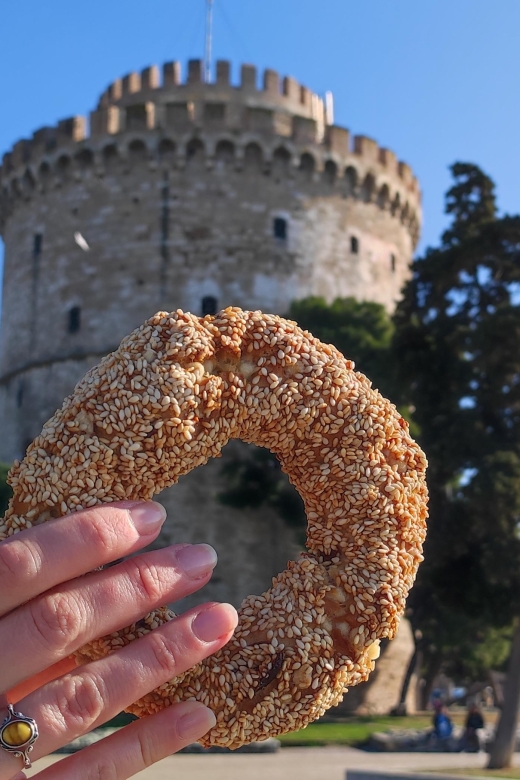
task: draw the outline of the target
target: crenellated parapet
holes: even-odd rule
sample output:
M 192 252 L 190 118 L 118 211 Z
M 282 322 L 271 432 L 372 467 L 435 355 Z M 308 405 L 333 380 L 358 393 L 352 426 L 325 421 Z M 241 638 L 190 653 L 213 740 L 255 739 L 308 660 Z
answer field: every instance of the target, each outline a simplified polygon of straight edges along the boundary
M 166 62 L 161 69 L 154 65 L 137 72 L 130 73 L 112 83 L 101 96 L 97 109 L 93 114 L 103 124 L 110 109 L 117 109 L 120 130 L 125 128 L 129 114 L 132 122 L 134 112 L 132 108 L 137 105 L 144 106 L 151 102 L 156 107 L 157 120 L 168 126 L 170 119 L 191 103 L 192 121 L 200 123 L 213 122 L 219 119 L 223 125 L 236 130 L 251 129 L 251 124 L 255 124 L 255 111 L 280 112 L 307 118 L 315 123 L 315 134 L 321 139 L 328 120 L 324 100 L 291 77 L 281 78 L 276 71 L 268 69 L 263 72 L 260 86 L 256 66 L 245 64 L 241 66 L 239 80 L 236 85 L 231 82 L 231 62 L 219 60 L 216 64 L 216 76 L 214 82 L 206 83 L 203 78 L 203 64 L 201 60 L 190 60 L 183 80 L 180 62 Z M 208 104 L 214 107 L 213 111 L 205 109 Z
M 290 77 L 281 78 L 275 71 L 265 70 L 260 85 L 256 67 L 242 64 L 238 85 L 232 83 L 230 62 L 217 61 L 215 81 L 209 84 L 203 81 L 201 60 L 191 60 L 183 79 L 179 62 L 168 62 L 161 69 L 154 65 L 116 80 L 104 91 L 88 123 L 84 117 L 74 117 L 36 131 L 31 139 L 19 141 L 4 157 L 0 169 L 0 229 L 17 202 L 83 177 L 113 175 L 119 166 L 145 165 L 153 170 L 164 166 L 188 170 L 191 166 L 217 173 L 223 169 L 251 175 L 295 178 L 303 191 L 354 198 L 388 211 L 407 226 L 415 245 L 418 238 L 421 220 L 421 201 L 419 185 L 410 168 L 390 151 L 366 136 L 351 136 L 348 130 L 330 123 L 323 99 Z

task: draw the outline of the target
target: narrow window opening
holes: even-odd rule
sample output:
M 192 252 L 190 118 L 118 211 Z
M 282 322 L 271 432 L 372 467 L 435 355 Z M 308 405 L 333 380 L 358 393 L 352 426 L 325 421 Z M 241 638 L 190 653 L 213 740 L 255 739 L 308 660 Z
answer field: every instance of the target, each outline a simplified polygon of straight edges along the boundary
M 24 390 L 24 385 L 23 381 L 21 383 L 20 381 L 17 391 L 16 398 L 17 408 L 21 408 L 23 404 Z
M 165 138 L 159 143 L 158 150 L 160 159 L 165 162 L 171 162 L 174 160 L 176 148 L 174 142 L 167 138 Z
M 350 241 L 351 253 L 356 254 L 360 253 L 359 252 L 359 241 L 357 237 L 353 236 L 351 236 Z
M 337 176 L 337 165 L 332 160 L 328 160 L 325 165 L 323 176 L 324 181 L 328 184 L 332 185 L 335 183 Z
M 147 148 L 144 142 L 139 139 L 135 139 L 129 144 L 128 149 L 128 155 L 129 159 L 135 162 L 141 162 L 147 160 Z
M 68 315 L 68 333 L 76 333 L 80 330 L 81 324 L 81 308 L 78 306 L 74 306 L 69 310 Z
M 205 148 L 203 142 L 196 138 L 191 140 L 186 147 L 186 155 L 189 160 L 202 160 L 204 156 L 205 152 Z
M 316 166 L 315 159 L 312 155 L 308 153 L 304 153 L 300 159 L 300 170 L 304 175 L 307 180 L 312 180 L 315 170 Z
M 33 255 L 36 257 L 40 255 L 42 251 L 43 237 L 42 233 L 38 233 L 34 235 L 33 246 Z
M 395 254 L 392 253 L 390 256 L 391 266 L 391 271 L 394 272 L 396 271 L 396 258 Z
M 231 142 L 227 141 L 220 141 L 216 147 L 215 154 L 215 158 L 220 167 L 230 166 L 233 162 L 235 157 L 235 146 Z
M 275 238 L 282 240 L 287 240 L 287 220 L 280 217 L 276 217 L 273 222 L 273 233 Z
M 217 299 L 213 296 L 204 296 L 202 299 L 202 316 L 211 315 L 216 315 L 218 308 L 218 304 Z

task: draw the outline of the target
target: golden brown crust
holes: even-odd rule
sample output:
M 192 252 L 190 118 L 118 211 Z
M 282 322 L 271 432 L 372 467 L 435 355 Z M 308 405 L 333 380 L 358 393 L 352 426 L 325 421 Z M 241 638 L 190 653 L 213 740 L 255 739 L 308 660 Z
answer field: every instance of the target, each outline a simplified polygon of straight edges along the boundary
M 303 727 L 339 701 L 348 686 L 364 681 L 373 668 L 379 639 L 394 636 L 420 561 L 426 514 L 425 458 L 399 414 L 340 353 L 281 317 L 231 308 L 204 320 L 180 311 L 157 314 L 122 341 L 121 346 L 87 374 L 10 473 L 14 496 L 0 528 L 0 539 L 31 525 L 81 508 L 119 499 L 148 499 L 218 453 L 231 437 L 254 443 L 274 451 L 305 503 L 308 520 L 307 550 L 273 581 L 270 591 L 243 601 L 238 627 L 232 640 L 217 654 L 135 703 L 130 710 L 141 716 L 186 698 L 195 698 L 214 709 L 218 722 L 202 743 L 233 747 Z M 119 633 L 93 642 L 78 654 L 83 659 L 100 657 L 174 616 L 166 607 Z

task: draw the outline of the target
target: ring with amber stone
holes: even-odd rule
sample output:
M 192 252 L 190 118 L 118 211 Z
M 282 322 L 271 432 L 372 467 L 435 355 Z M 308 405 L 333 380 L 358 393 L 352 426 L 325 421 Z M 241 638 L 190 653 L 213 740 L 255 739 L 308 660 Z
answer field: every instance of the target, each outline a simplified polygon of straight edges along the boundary
M 33 749 L 34 744 L 39 735 L 37 725 L 34 719 L 27 717 L 23 713 L 15 711 L 12 704 L 8 704 L 8 715 L 4 720 L 0 728 L 0 744 L 3 749 L 23 758 L 25 768 L 31 767 L 31 761 L 28 755 Z

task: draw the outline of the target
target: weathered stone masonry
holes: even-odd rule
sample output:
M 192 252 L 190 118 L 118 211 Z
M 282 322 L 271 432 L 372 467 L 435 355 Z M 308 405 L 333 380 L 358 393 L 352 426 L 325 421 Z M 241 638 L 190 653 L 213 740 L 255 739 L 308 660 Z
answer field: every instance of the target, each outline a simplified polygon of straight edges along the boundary
M 201 61 L 190 61 L 186 81 L 181 81 L 179 63 L 165 63 L 161 78 L 155 65 L 111 83 L 90 116 L 90 135 L 81 116 L 38 130 L 30 140 L 22 140 L 4 157 L 0 173 L 0 232 L 6 242 L 0 368 L 0 460 L 17 458 L 83 373 L 116 345 L 123 336 L 157 310 L 181 308 L 202 314 L 231 304 L 284 314 L 291 300 L 313 294 L 332 300 L 339 295 L 377 301 L 392 309 L 406 279 L 421 223 L 420 191 L 410 168 L 366 136 L 350 138 L 348 130 L 329 124 L 322 99 L 289 77 L 281 80 L 275 71 L 265 71 L 262 90 L 257 88 L 256 68 L 242 65 L 240 85 L 231 85 L 229 62 L 217 62 L 216 83 L 203 83 Z M 218 461 L 187 477 L 164 497 L 172 519 L 163 538 L 214 542 L 223 561 L 209 597 L 235 600 L 266 585 L 266 577 L 285 565 L 292 536 L 277 517 L 264 512 L 241 514 L 216 502 Z

